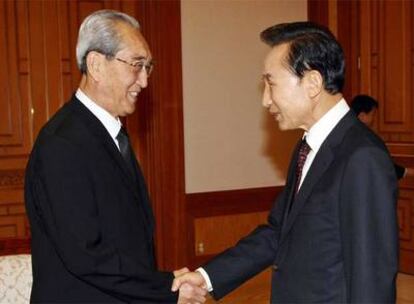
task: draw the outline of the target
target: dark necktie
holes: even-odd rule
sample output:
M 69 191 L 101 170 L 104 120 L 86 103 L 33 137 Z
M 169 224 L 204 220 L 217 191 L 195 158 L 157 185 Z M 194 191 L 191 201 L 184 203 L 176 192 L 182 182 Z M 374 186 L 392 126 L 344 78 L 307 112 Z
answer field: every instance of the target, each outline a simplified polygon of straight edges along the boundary
M 301 178 L 302 174 L 303 167 L 307 158 L 308 154 L 309 153 L 311 149 L 309 145 L 308 145 L 306 141 L 306 136 L 301 142 L 299 149 L 299 151 L 296 169 L 296 183 L 295 194 L 298 192 Z
M 131 149 L 128 135 L 125 128 L 123 127 L 122 126 L 116 138 L 118 142 L 119 146 L 120 152 L 126 163 L 133 177 L 134 175 L 134 168 Z

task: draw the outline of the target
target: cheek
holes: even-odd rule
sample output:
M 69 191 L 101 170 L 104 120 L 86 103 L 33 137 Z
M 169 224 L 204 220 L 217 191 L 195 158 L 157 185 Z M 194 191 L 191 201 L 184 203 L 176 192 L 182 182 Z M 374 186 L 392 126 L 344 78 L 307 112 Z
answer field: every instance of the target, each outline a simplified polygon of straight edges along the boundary
M 272 95 L 272 99 L 273 103 L 279 110 L 283 112 L 285 111 L 289 111 L 289 108 L 291 104 L 292 98 L 291 93 L 286 90 L 280 90 L 278 91 L 273 93 Z

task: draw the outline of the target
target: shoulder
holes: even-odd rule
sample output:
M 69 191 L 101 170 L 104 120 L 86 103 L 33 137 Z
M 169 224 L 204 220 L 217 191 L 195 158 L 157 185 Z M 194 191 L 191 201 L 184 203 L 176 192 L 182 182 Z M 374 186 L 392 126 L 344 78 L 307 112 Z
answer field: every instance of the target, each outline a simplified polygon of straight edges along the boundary
M 363 124 L 355 124 L 347 132 L 338 150 L 343 164 L 343 177 L 342 182 L 352 184 L 369 185 L 367 184 L 375 185 L 376 188 L 386 185 L 390 186 L 396 183 L 395 169 L 389 152 L 383 140 L 377 135 Z
M 36 148 L 40 146 L 47 146 L 58 143 L 71 143 L 75 145 L 79 143 L 80 139 L 88 136 L 87 126 L 83 123 L 76 108 L 76 100 L 72 99 L 56 112 L 42 128 L 39 133 L 34 146 Z
M 343 140 L 339 146 L 342 153 L 343 154 L 348 156 L 348 158 L 354 158 L 358 159 L 365 156 L 370 155 L 382 155 L 383 157 L 390 158 L 390 155 L 387 147 L 382 139 L 370 129 L 362 123 L 358 121 L 353 124 L 344 135 Z
M 31 155 L 47 159 L 62 159 L 69 155 L 82 150 L 82 146 L 87 145 L 91 140 L 87 127 L 81 120 L 75 108 L 74 100 L 71 100 L 56 112 L 42 128 L 39 133 L 34 144 Z

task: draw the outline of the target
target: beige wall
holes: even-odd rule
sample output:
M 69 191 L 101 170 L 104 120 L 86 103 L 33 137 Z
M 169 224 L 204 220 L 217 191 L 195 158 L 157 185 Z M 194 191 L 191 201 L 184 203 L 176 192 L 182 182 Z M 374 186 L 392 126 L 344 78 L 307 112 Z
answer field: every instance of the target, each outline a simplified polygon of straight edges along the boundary
M 261 73 L 263 59 L 269 48 L 259 40 L 259 34 L 264 28 L 277 23 L 307 19 L 307 0 L 220 0 L 212 1 L 181 0 L 183 70 L 185 158 L 186 193 L 249 188 L 279 185 L 283 184 L 291 151 L 300 133 L 296 132 L 280 132 L 276 123 L 261 105 Z

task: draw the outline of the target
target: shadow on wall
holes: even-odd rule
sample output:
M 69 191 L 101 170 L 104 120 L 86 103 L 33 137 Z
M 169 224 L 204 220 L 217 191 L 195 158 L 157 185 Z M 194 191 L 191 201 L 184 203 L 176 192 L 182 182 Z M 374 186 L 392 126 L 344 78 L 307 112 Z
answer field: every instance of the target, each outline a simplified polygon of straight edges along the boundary
M 291 157 L 293 150 L 299 139 L 303 134 L 303 130 L 297 130 L 281 131 L 278 126 L 277 122 L 272 115 L 270 115 L 266 109 L 263 110 L 262 128 L 264 131 L 264 139 L 262 147 L 262 154 L 270 159 L 270 161 L 274 168 L 278 177 L 285 183 L 287 173 Z

